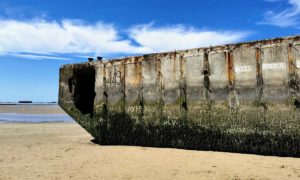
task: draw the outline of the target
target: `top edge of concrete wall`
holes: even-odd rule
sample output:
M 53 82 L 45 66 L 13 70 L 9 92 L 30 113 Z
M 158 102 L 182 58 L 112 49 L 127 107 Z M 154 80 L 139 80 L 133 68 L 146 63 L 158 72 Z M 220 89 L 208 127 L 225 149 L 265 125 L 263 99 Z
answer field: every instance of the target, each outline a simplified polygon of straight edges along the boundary
M 218 45 L 214 46 L 206 47 L 195 48 L 179 50 L 170 51 L 164 52 L 152 53 L 135 56 L 131 56 L 119 58 L 111 59 L 103 62 L 107 63 L 111 63 L 118 62 L 134 58 L 138 58 L 137 59 L 145 57 L 156 57 L 165 56 L 173 53 L 180 54 L 185 53 L 191 51 L 206 51 L 225 50 L 229 50 L 233 48 L 245 46 L 245 47 L 249 47 L 254 46 L 258 47 L 261 45 L 272 44 L 277 43 L 281 43 L 284 41 L 290 41 L 290 43 L 294 43 L 294 41 L 299 41 L 300 39 L 300 35 L 296 35 L 292 36 L 287 36 L 283 37 L 271 38 L 259 40 L 242 42 L 227 44 Z M 61 68 L 77 65 L 86 65 L 102 63 L 98 61 L 94 61 L 92 62 L 85 62 L 68 64 L 62 65 Z

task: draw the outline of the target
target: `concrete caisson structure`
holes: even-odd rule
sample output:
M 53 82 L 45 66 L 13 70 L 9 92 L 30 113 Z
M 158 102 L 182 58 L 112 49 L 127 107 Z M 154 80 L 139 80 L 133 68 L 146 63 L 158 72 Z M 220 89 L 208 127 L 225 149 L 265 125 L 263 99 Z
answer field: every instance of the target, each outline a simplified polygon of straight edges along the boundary
M 158 122 L 163 119 L 202 123 L 206 126 L 210 120 L 216 124 L 221 118 L 230 121 L 244 122 L 252 121 L 254 116 L 265 121 L 271 120 L 298 121 L 298 109 L 300 105 L 299 96 L 300 40 L 300 36 L 287 37 L 218 46 L 144 55 L 143 56 L 129 57 L 107 61 L 99 61 L 65 65 L 60 68 L 59 97 L 59 104 L 67 112 L 89 132 L 97 139 L 97 128 L 93 128 L 92 119 L 103 117 L 96 114 L 103 111 L 125 114 L 135 121 Z M 118 121 L 122 121 L 121 115 Z

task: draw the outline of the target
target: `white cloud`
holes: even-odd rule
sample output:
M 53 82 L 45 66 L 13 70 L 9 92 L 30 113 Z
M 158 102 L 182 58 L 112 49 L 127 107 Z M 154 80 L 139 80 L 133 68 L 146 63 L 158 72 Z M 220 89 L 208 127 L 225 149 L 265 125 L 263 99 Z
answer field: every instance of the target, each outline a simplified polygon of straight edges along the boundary
M 128 52 L 137 53 L 146 52 L 147 48 L 133 46 L 129 40 L 121 40 L 117 31 L 112 25 L 101 23 L 100 22 L 95 24 L 89 25 L 77 21 L 65 20 L 61 22 L 48 22 L 44 20 L 38 20 L 23 22 L 25 21 L 7 20 L 0 20 L 0 53 L 14 53 L 18 52 L 35 53 L 42 53 L 46 54 L 51 53 L 94 53 L 98 54 L 117 53 Z
M 58 60 L 69 61 L 72 59 L 65 57 L 53 56 L 49 55 L 37 54 L 32 54 L 16 53 L 9 53 L 5 54 L 1 54 L 4 56 L 10 56 L 22 58 L 28 59 L 39 60 Z
M 29 21 L 24 21 L 0 19 L 0 55 L 6 55 L 36 59 L 47 59 L 68 60 L 60 55 L 65 54 L 70 54 L 76 56 L 85 56 L 91 54 L 105 56 L 120 54 L 129 54 L 127 55 L 155 52 L 193 48 L 221 44 L 234 42 L 243 40 L 249 33 L 237 31 L 222 31 L 200 30 L 194 28 L 181 25 L 177 25 L 169 27 L 154 27 L 151 25 L 138 25 L 126 31 L 127 38 L 121 38 L 119 30 L 111 24 L 107 24 L 100 22 L 93 24 L 87 24 L 82 21 L 77 20 L 49 21 L 41 19 L 36 19 Z
M 130 37 L 138 43 L 143 46 L 149 48 L 154 52 L 159 52 L 164 51 L 184 49 L 202 47 L 230 43 L 240 41 L 246 37 L 250 33 L 246 32 L 226 31 L 219 31 L 199 30 L 191 27 L 189 28 L 182 25 L 178 25 L 169 27 L 160 27 L 156 28 L 151 25 L 142 25 L 134 27 L 130 30 Z
M 287 0 L 287 3 L 291 5 L 291 7 L 285 9 L 280 12 L 269 11 L 265 12 L 264 17 L 265 18 L 261 21 L 257 23 L 259 24 L 263 24 L 272 25 L 280 27 L 298 27 L 300 23 L 300 0 Z M 277 2 L 274 0 L 268 0 L 266 1 L 273 2 Z

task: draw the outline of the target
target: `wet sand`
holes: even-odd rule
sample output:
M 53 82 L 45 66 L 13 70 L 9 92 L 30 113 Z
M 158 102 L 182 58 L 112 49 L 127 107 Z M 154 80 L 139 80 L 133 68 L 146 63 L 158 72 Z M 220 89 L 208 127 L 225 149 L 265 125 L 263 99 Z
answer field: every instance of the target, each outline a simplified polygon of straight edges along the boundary
M 35 105 L 27 104 L 25 105 L 0 105 L 0 113 L 10 113 L 29 114 L 65 114 L 65 112 L 57 105 L 56 104 L 52 105 Z
M 28 124 L 10 124 L 0 124 L 0 145 L 1 149 L 0 158 L 0 179 L 110 179 L 208 179 L 300 179 L 300 158 L 288 158 L 231 153 L 195 151 L 164 148 L 157 148 L 121 146 L 103 146 L 92 143 L 92 137 L 76 123 L 50 123 Z

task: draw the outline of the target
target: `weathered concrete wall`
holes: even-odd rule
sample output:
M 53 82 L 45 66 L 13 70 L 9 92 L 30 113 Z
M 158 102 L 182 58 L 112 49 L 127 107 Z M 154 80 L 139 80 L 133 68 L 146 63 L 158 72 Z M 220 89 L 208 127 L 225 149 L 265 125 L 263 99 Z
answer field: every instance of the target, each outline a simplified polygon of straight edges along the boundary
M 91 85 L 83 84 L 94 88 L 95 97 L 93 101 L 88 100 L 83 103 L 92 103 L 94 109 L 88 114 L 93 114 L 105 108 L 111 111 L 125 112 L 135 118 L 152 121 L 158 120 L 162 117 L 200 119 L 199 112 L 205 104 L 223 109 L 224 112 L 264 109 L 283 109 L 288 111 L 295 108 L 299 97 L 299 91 L 300 45 L 300 36 L 288 37 L 220 46 L 146 55 L 113 60 L 105 62 L 98 61 L 79 64 L 65 65 L 60 68 L 60 82 L 59 99 L 60 105 L 66 108 L 70 105 L 75 104 L 76 99 L 81 103 L 82 94 L 91 92 L 76 92 L 76 88 L 83 83 L 76 80 L 79 71 L 83 77 L 86 72 L 82 70 L 89 68 L 94 69 L 95 82 Z M 84 91 L 84 87 L 79 90 Z

